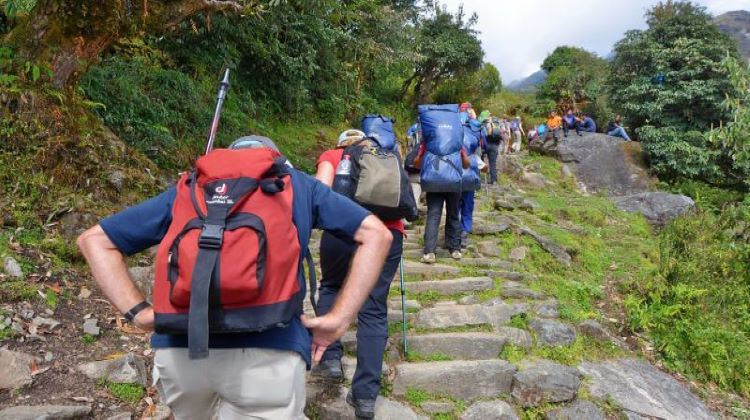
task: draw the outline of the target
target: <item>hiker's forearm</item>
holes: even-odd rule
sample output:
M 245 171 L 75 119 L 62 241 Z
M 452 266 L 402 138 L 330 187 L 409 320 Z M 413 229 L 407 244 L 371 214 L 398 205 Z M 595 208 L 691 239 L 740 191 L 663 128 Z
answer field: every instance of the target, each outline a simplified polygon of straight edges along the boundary
M 104 294 L 109 300 L 121 313 L 125 313 L 137 304 L 143 301 L 144 297 L 131 279 L 124 259 L 122 254 L 110 240 L 98 224 L 84 233 L 78 238 L 77 243 L 92 271 L 94 278 Z
M 351 268 L 343 287 L 335 303 L 333 308 L 330 312 L 350 322 L 354 320 L 357 314 L 379 278 L 385 258 L 388 254 L 392 240 L 392 234 L 377 217 L 371 215 L 366 218 L 357 232 L 354 239 L 360 244 L 352 259 Z

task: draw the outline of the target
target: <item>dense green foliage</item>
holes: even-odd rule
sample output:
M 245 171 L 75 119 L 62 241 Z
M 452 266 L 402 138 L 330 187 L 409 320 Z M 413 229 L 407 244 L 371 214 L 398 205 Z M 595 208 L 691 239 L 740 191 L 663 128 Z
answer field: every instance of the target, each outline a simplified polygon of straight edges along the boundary
M 719 184 L 731 184 L 737 181 L 726 164 L 722 150 L 715 148 L 704 134 L 729 116 L 722 104 L 726 96 L 734 93 L 726 67 L 721 64 L 726 55 L 737 56 L 737 45 L 718 29 L 705 9 L 688 2 L 666 1 L 655 6 L 646 14 L 648 29 L 641 31 L 629 31 L 623 40 L 617 43 L 609 77 L 610 101 L 612 107 L 623 116 L 629 128 L 637 134 L 650 158 L 653 171 L 667 178 L 685 177 L 698 178 Z
M 431 12 L 431 16 L 418 23 L 415 35 L 415 43 L 413 52 L 415 59 L 415 68 L 412 74 L 403 84 L 404 93 L 413 85 L 414 89 L 413 103 L 428 103 L 433 88 L 438 84 L 452 77 L 465 74 L 480 69 L 484 55 L 481 44 L 473 27 L 477 21 L 477 14 L 466 18 L 462 5 L 454 16 L 436 2 L 428 2 L 428 8 Z
M 216 78 L 223 67 L 232 69 L 232 86 L 222 119 L 220 144 L 253 130 L 269 134 L 268 126 L 286 125 L 289 132 L 277 137 L 283 149 L 308 168 L 309 156 L 298 156 L 317 152 L 321 148 L 309 145 L 320 141 L 322 147 L 330 145 L 325 139 L 304 139 L 300 148 L 294 126 L 356 124 L 363 114 L 375 112 L 398 116 L 400 126 L 408 126 L 410 99 L 426 96 L 425 101 L 450 96 L 451 102 L 484 98 L 497 91 L 501 83 L 498 70 L 490 64 L 482 65 L 483 52 L 473 28 L 475 17 L 465 17 L 461 9 L 454 15 L 442 7 L 431 3 L 419 7 L 412 2 L 367 1 L 341 2 L 326 0 L 314 2 L 292 1 L 282 2 L 258 16 L 213 15 L 196 17 L 180 26 L 172 36 L 121 41 L 107 59 L 84 77 L 81 84 L 86 94 L 95 104 L 95 110 L 119 136 L 165 167 L 184 167 L 198 151 L 211 117 Z
M 660 266 L 656 275 L 634 281 L 626 304 L 632 327 L 650 333 L 658 350 L 670 367 L 699 380 L 715 382 L 723 388 L 731 389 L 746 396 L 750 395 L 750 200 L 743 204 L 726 206 L 719 214 L 706 211 L 677 220 L 661 233 L 660 246 Z
M 556 48 L 542 63 L 541 68 L 547 72 L 548 76 L 537 92 L 537 97 L 555 102 L 561 110 L 571 109 L 584 112 L 593 117 L 601 127 L 605 124 L 610 115 L 604 83 L 609 71 L 607 62 L 594 54 L 580 48 L 567 46 L 562 46 Z

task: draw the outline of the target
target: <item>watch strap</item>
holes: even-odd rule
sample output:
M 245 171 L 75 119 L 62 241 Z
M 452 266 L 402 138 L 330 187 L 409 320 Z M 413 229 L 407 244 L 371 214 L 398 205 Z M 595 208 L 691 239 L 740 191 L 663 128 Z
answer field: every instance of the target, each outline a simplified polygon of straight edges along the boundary
M 148 307 L 152 306 L 151 305 L 150 303 L 146 301 L 141 301 L 143 302 L 138 303 L 127 312 L 124 315 L 127 321 L 132 322 L 137 314 Z

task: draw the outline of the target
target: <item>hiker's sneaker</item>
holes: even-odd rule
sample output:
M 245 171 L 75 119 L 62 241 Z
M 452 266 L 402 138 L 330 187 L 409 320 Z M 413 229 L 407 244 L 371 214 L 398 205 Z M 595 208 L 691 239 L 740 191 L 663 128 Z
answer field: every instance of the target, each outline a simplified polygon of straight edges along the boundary
M 451 257 L 455 260 L 461 260 L 462 258 L 462 253 L 459 251 L 453 251 L 451 255 Z
M 376 399 L 358 399 L 354 397 L 351 389 L 346 396 L 346 402 L 355 409 L 355 416 L 359 419 L 373 419 L 375 416 L 375 407 Z
M 434 264 L 436 261 L 436 257 L 435 253 L 427 253 L 429 254 L 424 254 L 420 261 L 423 263 L 428 264 Z
M 311 373 L 312 375 L 317 377 L 336 380 L 340 380 L 344 378 L 341 360 L 331 359 L 329 360 L 324 360 L 312 368 Z

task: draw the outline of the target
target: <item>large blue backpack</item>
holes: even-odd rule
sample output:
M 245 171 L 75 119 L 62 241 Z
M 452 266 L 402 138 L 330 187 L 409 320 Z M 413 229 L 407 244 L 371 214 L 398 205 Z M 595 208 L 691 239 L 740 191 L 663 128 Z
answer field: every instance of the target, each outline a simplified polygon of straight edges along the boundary
M 397 141 L 393 126 L 394 120 L 385 116 L 377 114 L 369 114 L 362 118 L 361 127 L 366 136 L 376 140 L 380 146 L 384 149 L 392 151 L 397 149 Z
M 482 125 L 476 120 L 470 120 L 463 126 L 464 134 L 464 138 L 463 142 L 465 148 L 469 154 L 470 162 L 470 168 L 463 169 L 462 182 L 462 187 L 463 191 L 475 191 L 481 189 L 481 181 L 479 167 L 479 158 L 475 153 L 480 146 Z
M 463 192 L 462 182 L 463 172 L 460 153 L 463 146 L 464 131 L 459 116 L 459 106 L 455 103 L 450 105 L 419 105 L 419 121 L 422 132 L 422 140 L 425 145 L 426 150 L 422 160 L 421 175 L 421 185 L 424 192 Z

